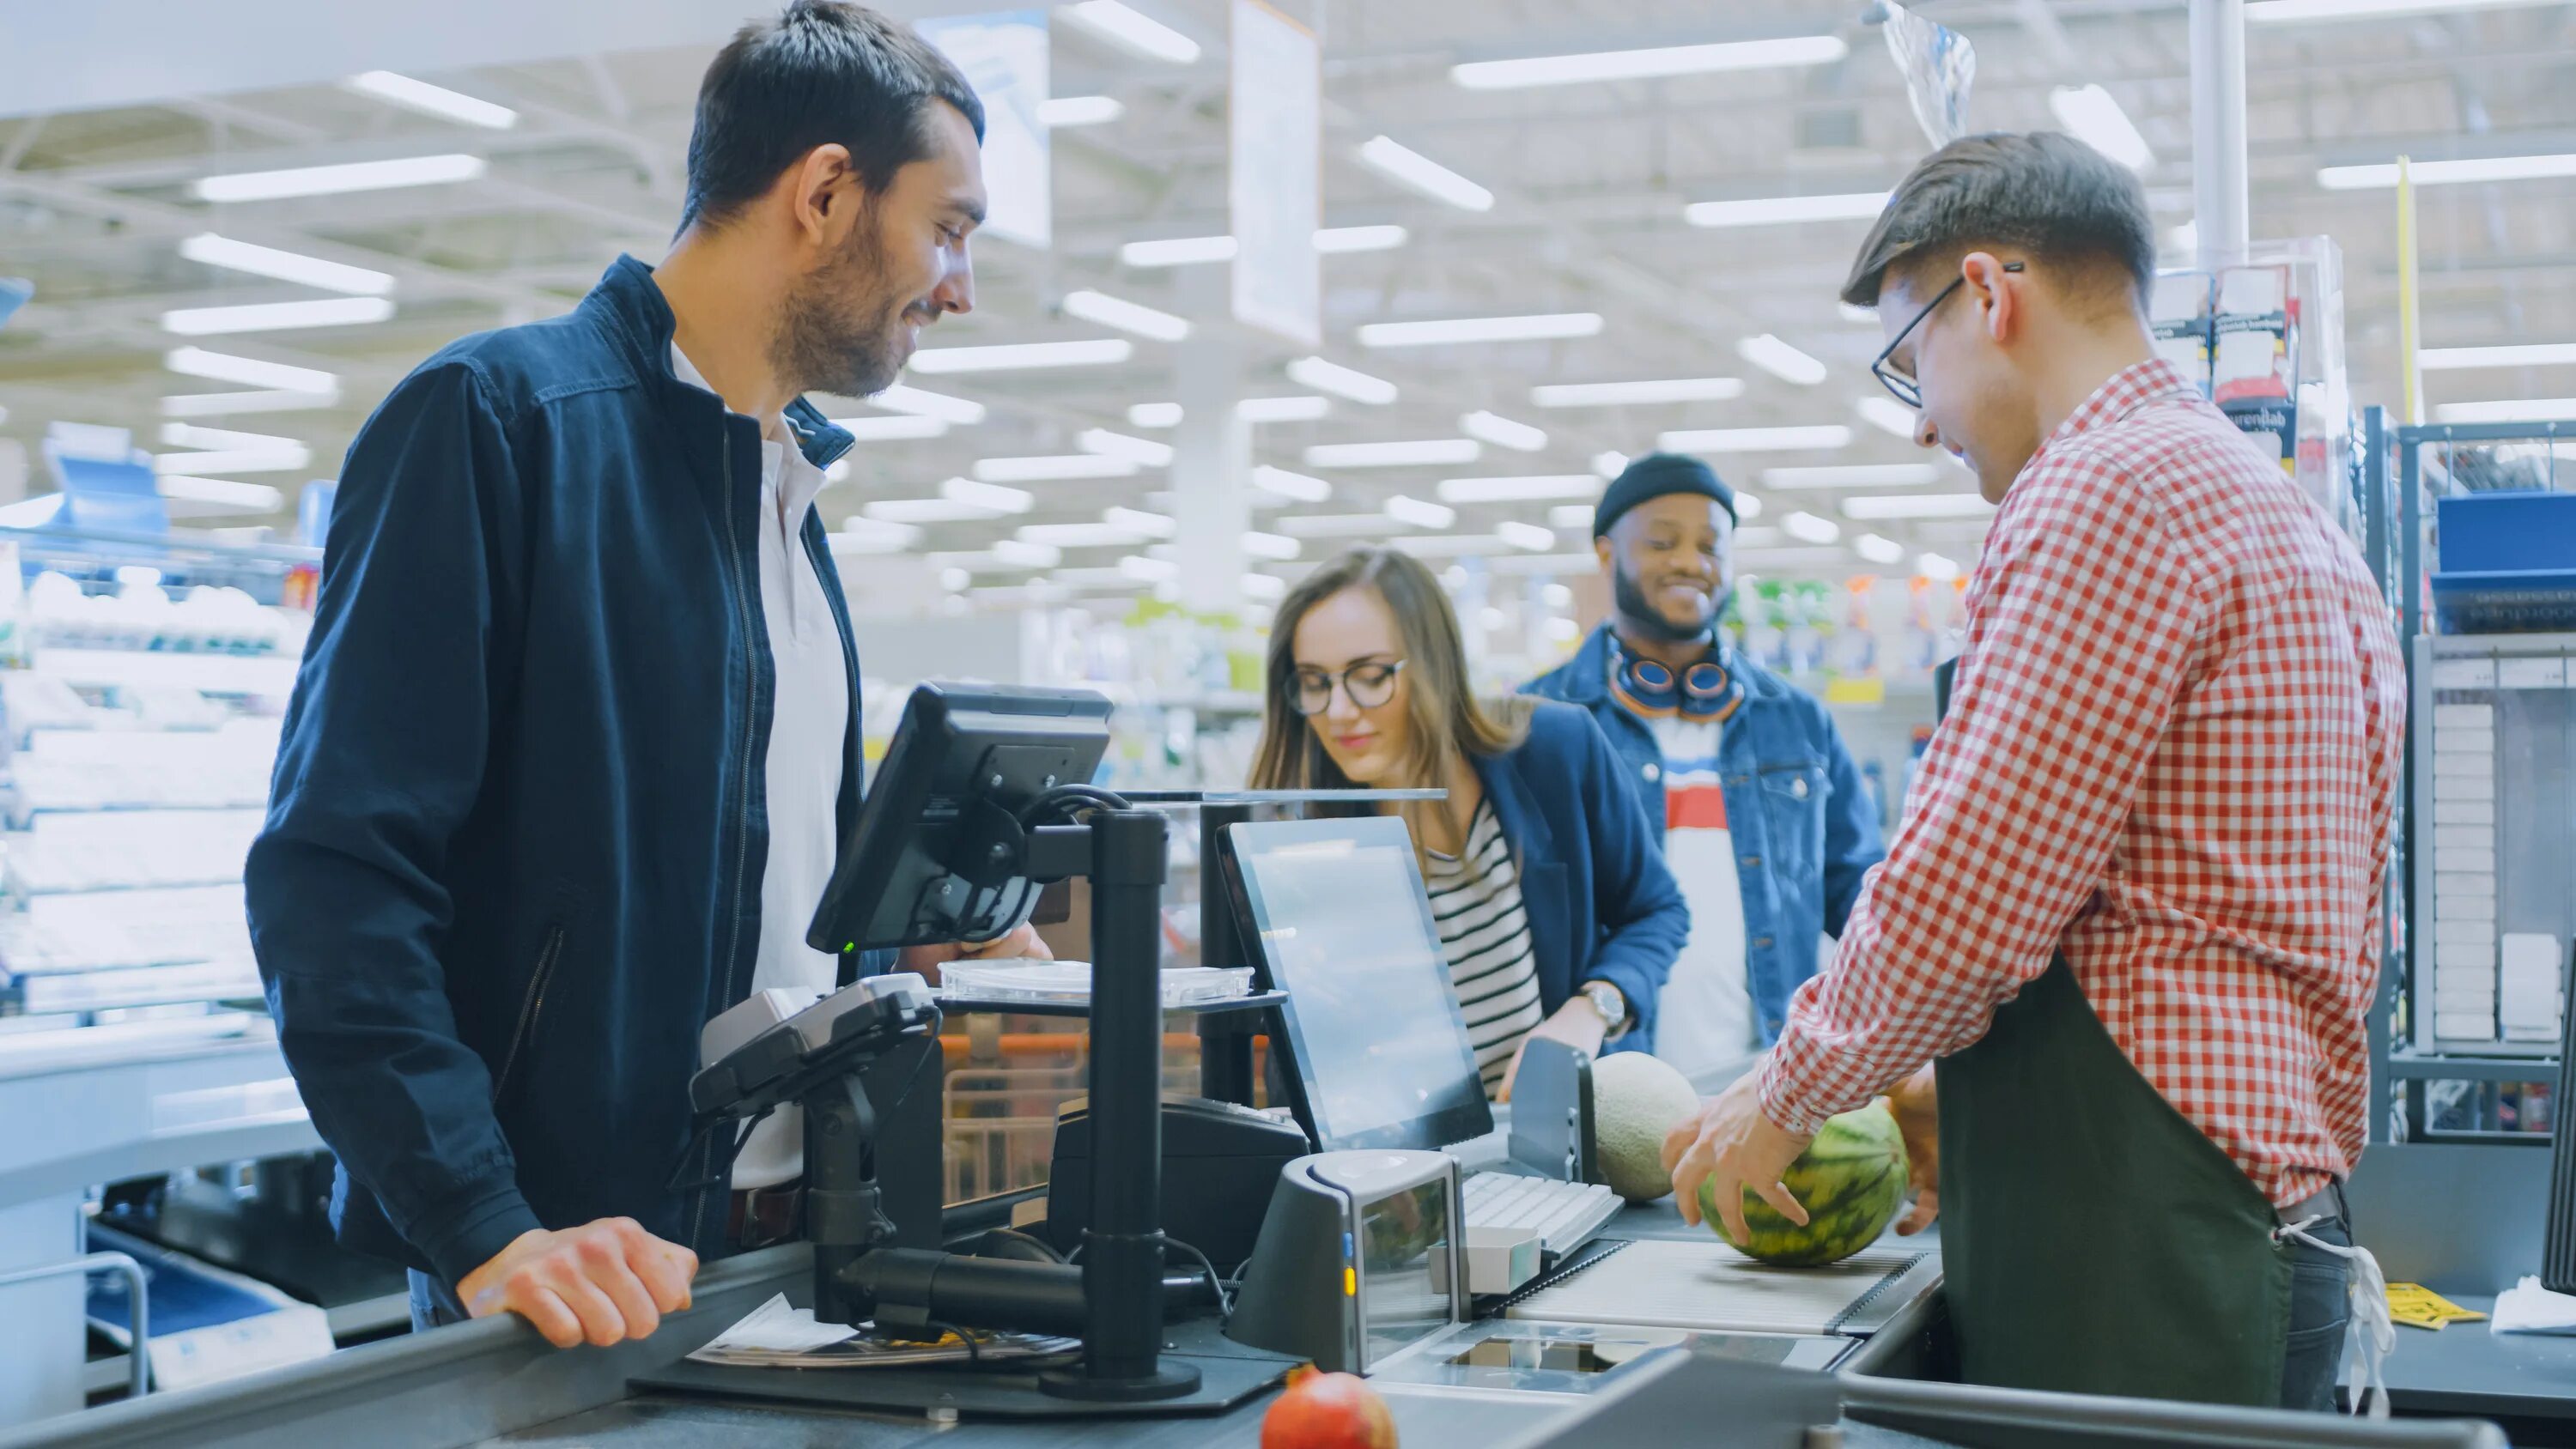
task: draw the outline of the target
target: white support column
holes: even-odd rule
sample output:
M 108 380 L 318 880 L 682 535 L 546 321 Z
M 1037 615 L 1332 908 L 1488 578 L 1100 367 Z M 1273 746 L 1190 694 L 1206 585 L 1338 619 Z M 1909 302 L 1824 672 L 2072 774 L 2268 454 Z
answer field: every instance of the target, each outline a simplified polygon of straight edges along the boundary
M 2199 243 L 2199 266 L 2209 268 L 2242 259 L 2250 243 L 2245 52 L 2243 0 L 2190 0 L 2189 54 L 2192 103 L 2195 220 Z
M 1184 412 L 1174 439 L 1175 456 L 1170 478 L 1178 527 L 1176 546 L 1182 603 L 1191 610 L 1211 613 L 1239 611 L 1244 602 L 1242 578 L 1246 565 L 1241 536 L 1250 528 L 1251 434 L 1236 409 L 1243 392 L 1244 353 L 1238 337 L 1224 321 L 1226 272 L 1222 267 L 1201 267 L 1183 285 L 1194 321 L 1194 333 L 1174 349 L 1176 397 Z

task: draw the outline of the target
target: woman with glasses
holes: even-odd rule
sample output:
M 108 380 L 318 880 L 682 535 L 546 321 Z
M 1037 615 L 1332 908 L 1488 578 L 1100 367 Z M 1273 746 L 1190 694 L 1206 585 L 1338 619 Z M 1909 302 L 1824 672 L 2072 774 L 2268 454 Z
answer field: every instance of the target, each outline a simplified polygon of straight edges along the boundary
M 1545 1036 L 1590 1054 L 1651 1047 L 1656 996 L 1688 934 L 1688 909 L 1663 862 L 1655 834 L 1598 725 L 1577 707 L 1523 698 L 1481 701 L 1470 694 L 1460 627 L 1447 598 L 1423 564 L 1395 549 L 1359 548 L 1326 563 L 1293 589 L 1277 612 L 1268 653 L 1266 721 L 1249 783 L 1259 789 L 1445 789 L 1446 799 L 1380 807 L 1405 817 L 1420 855 L 1449 970 L 1489 1094 L 1507 1101 L 1525 1041 Z

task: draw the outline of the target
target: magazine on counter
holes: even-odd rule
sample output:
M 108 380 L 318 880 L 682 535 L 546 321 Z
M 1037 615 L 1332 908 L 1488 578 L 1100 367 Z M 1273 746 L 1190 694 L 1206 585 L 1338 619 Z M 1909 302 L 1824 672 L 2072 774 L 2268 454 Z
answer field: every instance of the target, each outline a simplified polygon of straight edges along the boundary
M 863 1328 L 816 1322 L 810 1309 L 792 1307 L 781 1293 L 687 1357 L 694 1361 L 722 1365 L 808 1369 L 888 1367 L 1052 1358 L 1079 1352 L 1079 1339 L 992 1331 L 948 1332 L 933 1341 L 881 1338 Z

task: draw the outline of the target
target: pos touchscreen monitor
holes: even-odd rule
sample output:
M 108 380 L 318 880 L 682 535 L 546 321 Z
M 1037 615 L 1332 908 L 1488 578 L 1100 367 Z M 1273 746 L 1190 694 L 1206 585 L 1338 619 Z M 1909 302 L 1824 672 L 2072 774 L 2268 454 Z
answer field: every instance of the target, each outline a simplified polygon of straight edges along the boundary
M 917 686 L 839 853 L 836 868 L 809 929 L 808 946 L 835 955 L 855 950 L 999 938 L 1028 919 L 1038 899 L 1039 885 L 1017 875 L 979 885 L 959 872 L 954 857 L 977 812 L 991 806 L 1017 817 L 1050 788 L 1090 783 L 1107 748 L 1110 702 L 1092 691 L 928 683 Z

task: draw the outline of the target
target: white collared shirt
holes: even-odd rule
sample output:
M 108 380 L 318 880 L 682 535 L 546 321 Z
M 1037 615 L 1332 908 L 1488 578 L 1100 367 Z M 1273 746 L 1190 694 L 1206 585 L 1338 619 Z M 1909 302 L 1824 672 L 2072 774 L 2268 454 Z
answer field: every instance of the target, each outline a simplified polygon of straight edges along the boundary
M 804 937 L 835 865 L 838 802 L 851 706 L 848 666 L 822 578 L 804 549 L 801 525 L 826 479 L 797 446 L 782 416 L 763 420 L 759 565 L 762 608 L 775 671 L 772 725 L 764 768 L 769 841 L 760 887 L 761 926 L 751 990 L 784 989 L 814 998 L 836 986 L 837 958 L 807 947 Z M 794 1180 L 802 1171 L 801 1113 L 790 1106 L 755 1128 L 737 1156 L 733 1182 L 737 1190 Z M 674 342 L 672 366 L 679 380 L 706 389 L 707 383 Z

